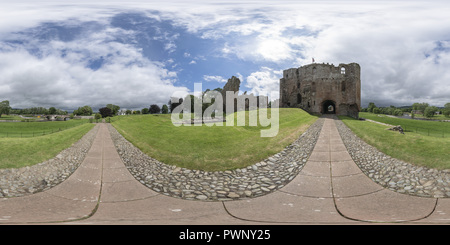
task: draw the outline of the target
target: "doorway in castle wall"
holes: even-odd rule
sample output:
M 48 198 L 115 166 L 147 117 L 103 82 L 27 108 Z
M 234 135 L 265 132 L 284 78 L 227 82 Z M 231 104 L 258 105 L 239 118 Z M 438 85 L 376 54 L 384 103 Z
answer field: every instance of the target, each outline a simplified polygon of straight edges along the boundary
M 327 100 L 322 103 L 322 114 L 336 114 L 336 106 L 334 102 L 330 100 Z

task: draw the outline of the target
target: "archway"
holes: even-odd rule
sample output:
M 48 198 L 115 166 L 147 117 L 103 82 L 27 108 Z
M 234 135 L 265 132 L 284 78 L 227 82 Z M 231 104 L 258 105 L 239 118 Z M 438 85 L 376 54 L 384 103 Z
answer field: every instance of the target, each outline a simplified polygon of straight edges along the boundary
M 335 102 L 334 102 L 330 100 L 326 100 L 328 101 L 324 101 L 322 105 L 322 113 L 325 114 L 336 114 L 336 107 Z

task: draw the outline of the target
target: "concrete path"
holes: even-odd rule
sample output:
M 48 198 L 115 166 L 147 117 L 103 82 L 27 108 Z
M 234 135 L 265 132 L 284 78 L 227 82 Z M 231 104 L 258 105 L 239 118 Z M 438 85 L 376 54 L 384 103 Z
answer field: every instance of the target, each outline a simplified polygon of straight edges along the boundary
M 352 160 L 345 147 L 338 132 L 333 118 L 325 118 L 324 125 L 317 143 L 307 163 L 299 175 L 285 187 L 268 195 L 252 199 L 235 201 L 215 202 L 190 201 L 169 197 L 153 191 L 136 181 L 123 164 L 114 146 L 107 128 L 105 124 L 98 124 L 99 130 L 95 140 L 83 163 L 66 181 L 47 191 L 23 197 L 0 199 L 0 224 L 184 224 L 188 225 L 231 224 L 243 225 L 252 224 L 365 224 L 369 222 L 401 222 L 411 224 L 450 224 L 450 200 L 444 199 L 414 197 L 389 191 L 374 183 L 362 173 Z

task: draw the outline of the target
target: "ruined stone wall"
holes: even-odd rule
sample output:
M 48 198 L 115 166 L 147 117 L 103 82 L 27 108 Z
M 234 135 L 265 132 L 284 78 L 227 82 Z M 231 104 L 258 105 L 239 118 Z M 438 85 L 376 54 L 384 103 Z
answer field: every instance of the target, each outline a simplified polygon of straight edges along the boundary
M 354 62 L 349 64 L 340 64 L 337 66 L 326 64 L 311 64 L 300 67 L 298 69 L 294 68 L 288 69 L 283 71 L 283 78 L 280 79 L 280 107 L 294 107 L 301 108 L 311 113 L 315 113 L 320 114 L 329 113 L 325 107 L 332 105 L 334 110 L 330 112 L 339 115 L 348 115 L 357 118 L 360 108 L 360 66 Z

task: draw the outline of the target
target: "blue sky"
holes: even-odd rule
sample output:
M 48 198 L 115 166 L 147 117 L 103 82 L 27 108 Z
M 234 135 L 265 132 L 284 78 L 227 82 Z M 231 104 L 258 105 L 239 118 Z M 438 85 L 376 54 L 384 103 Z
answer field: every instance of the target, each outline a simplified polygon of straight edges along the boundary
M 447 15 L 450 11 L 450 4 L 445 1 L 206 1 L 135 1 L 131 2 L 109 1 L 60 1 L 54 2 L 23 0 L 12 3 L 0 0 L 0 96 L 0 100 L 9 100 L 13 109 L 37 106 L 62 108 L 69 111 L 85 105 L 97 108 L 113 103 L 127 109 L 141 109 L 155 103 L 161 105 L 169 100 L 172 94 L 193 93 L 194 83 L 202 83 L 203 90 L 222 87 L 232 75 L 241 79 L 241 91 L 256 94 L 266 91 L 278 91 L 282 70 L 309 64 L 314 56 L 316 62 L 334 64 L 355 62 L 361 65 L 363 106 L 372 101 L 381 106 L 401 106 L 421 101 L 441 107 L 450 100 L 450 20 Z

